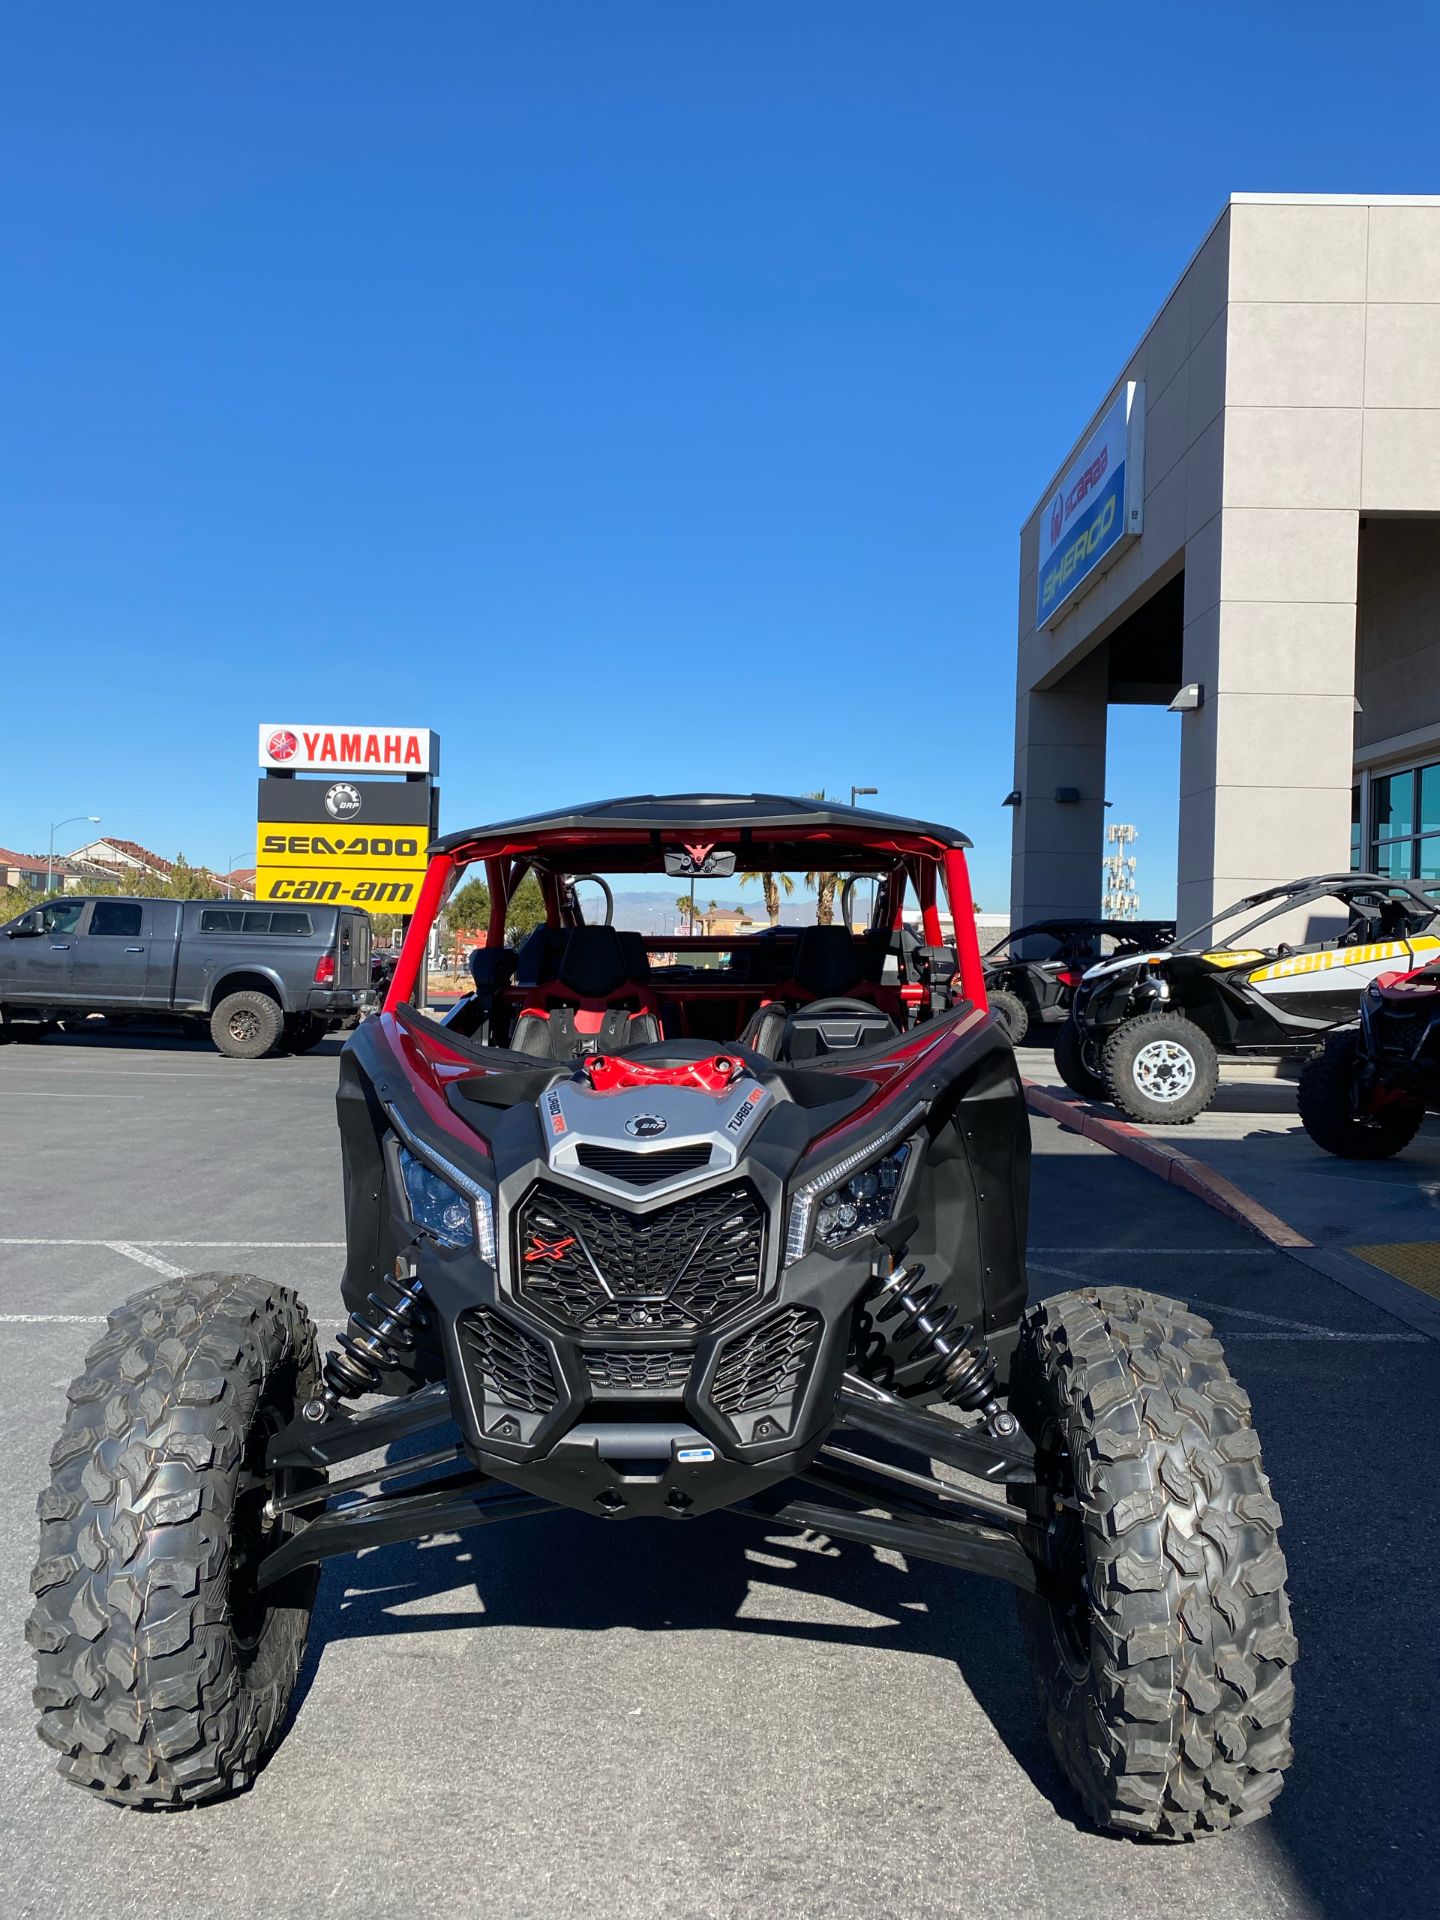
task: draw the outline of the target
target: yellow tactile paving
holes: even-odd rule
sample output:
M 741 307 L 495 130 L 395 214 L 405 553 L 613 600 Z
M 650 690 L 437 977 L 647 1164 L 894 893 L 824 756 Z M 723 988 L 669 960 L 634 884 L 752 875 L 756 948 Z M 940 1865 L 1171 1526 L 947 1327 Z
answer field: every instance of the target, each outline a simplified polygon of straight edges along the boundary
M 1345 1250 L 1378 1267 L 1412 1287 L 1432 1297 L 1440 1299 L 1440 1241 L 1431 1240 L 1416 1242 L 1350 1246 Z

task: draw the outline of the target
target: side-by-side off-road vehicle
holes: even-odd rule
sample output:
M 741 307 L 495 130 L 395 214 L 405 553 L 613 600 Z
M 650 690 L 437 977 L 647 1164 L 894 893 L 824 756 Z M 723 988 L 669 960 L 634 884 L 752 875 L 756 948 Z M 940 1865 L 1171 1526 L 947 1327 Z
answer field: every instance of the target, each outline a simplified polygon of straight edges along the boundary
M 1428 1111 L 1440 1111 L 1440 960 L 1439 956 L 1418 969 L 1382 972 L 1361 997 L 1359 1024 L 1335 1031 L 1302 1071 L 1298 1091 L 1299 1116 L 1311 1138 L 1330 1153 L 1351 1159 L 1378 1159 L 1393 1156 L 1412 1141 Z
M 323 1361 L 306 1308 L 292 1291 L 246 1275 L 171 1279 L 117 1309 L 76 1380 L 45 1493 L 32 1619 L 41 1732 L 70 1780 L 131 1807 L 180 1806 L 246 1785 L 282 1736 L 323 1561 L 354 1550 L 565 1511 L 614 1524 L 641 1519 L 695 1526 L 717 1512 L 995 1577 L 1015 1588 L 1038 1698 L 1060 1765 L 1096 1823 L 1178 1839 L 1255 1820 L 1282 1786 L 1295 1660 L 1278 1526 L 1249 1409 L 1206 1322 L 1175 1302 L 1127 1287 L 1084 1287 L 1026 1307 L 1027 1117 L 1012 1049 L 988 1012 L 961 834 L 944 827 L 798 799 L 696 795 L 623 799 L 440 839 L 381 1015 L 363 1022 L 342 1054 L 338 1102 L 345 1172 L 347 1326 Z M 709 943 L 582 923 L 579 877 L 658 874 L 710 883 L 737 870 L 858 873 L 876 881 L 869 929 L 819 925 Z M 444 1022 L 424 1010 L 421 971 L 432 921 L 471 863 L 487 878 L 492 914 L 472 993 Z M 516 949 L 506 944 L 506 906 L 525 874 L 537 876 L 548 921 Z M 919 906 L 924 946 L 893 955 L 908 892 Z M 960 938 L 943 944 L 942 899 Z
M 1112 1101 L 1136 1121 L 1175 1125 L 1193 1119 L 1209 1105 L 1218 1086 L 1220 1058 L 1305 1059 L 1336 1026 L 1355 1020 L 1363 992 L 1382 972 L 1404 969 L 1440 954 L 1436 901 L 1403 881 L 1348 871 L 1292 881 L 1243 899 L 1165 948 L 1102 961 L 1088 970 L 1075 990 L 1069 1020 L 1056 1036 L 1055 1063 L 1066 1084 L 1087 1098 Z
M 1036 1037 L 1039 1028 L 1063 1022 L 1068 1015 L 1074 990 L 1087 970 L 1103 958 L 1115 958 L 1168 946 L 1175 936 L 1175 922 L 1103 919 L 1059 919 L 1029 923 L 1010 932 L 983 956 L 989 1006 L 1017 1047 Z

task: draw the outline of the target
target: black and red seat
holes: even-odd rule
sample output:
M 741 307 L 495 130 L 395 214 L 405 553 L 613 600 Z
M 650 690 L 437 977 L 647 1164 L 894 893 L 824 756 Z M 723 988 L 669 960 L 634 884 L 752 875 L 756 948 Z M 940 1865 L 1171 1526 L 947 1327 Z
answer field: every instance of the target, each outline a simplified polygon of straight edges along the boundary
M 522 1003 L 509 1043 L 512 1050 L 540 1058 L 563 1059 L 586 1053 L 610 1053 L 662 1038 L 658 1006 L 650 981 L 648 959 L 637 939 L 628 939 L 610 927 L 579 927 L 561 935 L 563 946 L 552 931 L 548 936 L 560 949 L 552 977 L 524 986 Z
M 866 954 L 846 926 L 814 926 L 803 929 L 796 946 L 791 979 L 776 986 L 773 997 L 756 1010 L 740 1038 L 740 1044 L 774 1059 L 798 1060 L 872 1044 L 899 1032 L 893 1018 L 876 1003 L 876 985 L 865 977 Z

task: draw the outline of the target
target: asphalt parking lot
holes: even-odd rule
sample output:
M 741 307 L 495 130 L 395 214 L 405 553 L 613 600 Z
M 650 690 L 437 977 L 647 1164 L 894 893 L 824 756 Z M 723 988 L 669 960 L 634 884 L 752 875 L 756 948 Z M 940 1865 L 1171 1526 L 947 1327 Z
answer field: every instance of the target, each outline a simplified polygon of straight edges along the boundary
M 1112 1277 L 1182 1296 L 1209 1314 L 1251 1393 L 1285 1527 L 1302 1658 L 1296 1769 L 1269 1823 L 1191 1848 L 1145 1847 L 1081 1827 L 1034 1714 L 1010 1596 L 1000 1587 L 859 1547 L 821 1548 L 722 1517 L 692 1529 L 562 1515 L 373 1553 L 326 1569 L 294 1728 L 252 1792 L 218 1805 L 168 1817 L 120 1813 L 62 1784 L 32 1731 L 29 1654 L 20 1640 L 36 1534 L 33 1507 L 70 1380 L 107 1307 L 169 1270 L 248 1269 L 297 1285 L 322 1325 L 337 1321 L 341 1190 L 332 1103 L 336 1042 L 305 1058 L 243 1064 L 174 1037 L 56 1038 L 0 1050 L 0 1865 L 12 1915 L 274 1915 L 717 1916 L 1343 1916 L 1433 1913 L 1440 1668 L 1433 1628 L 1438 1539 L 1435 1342 L 1097 1146 L 1037 1120 L 1031 1271 L 1036 1292 Z

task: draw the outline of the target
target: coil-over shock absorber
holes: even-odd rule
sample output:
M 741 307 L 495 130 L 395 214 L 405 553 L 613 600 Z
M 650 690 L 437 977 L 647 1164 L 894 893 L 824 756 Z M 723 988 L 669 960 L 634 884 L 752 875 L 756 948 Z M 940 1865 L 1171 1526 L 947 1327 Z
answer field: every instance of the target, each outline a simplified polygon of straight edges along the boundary
M 368 1314 L 352 1309 L 346 1329 L 337 1337 L 336 1350 L 327 1355 L 322 1368 L 324 1397 L 307 1403 L 305 1413 L 310 1419 L 323 1420 L 341 1399 L 356 1397 L 379 1388 L 384 1373 L 399 1367 L 415 1346 L 416 1331 L 427 1324 L 420 1283 L 412 1266 L 402 1255 L 367 1297 Z
M 939 1286 L 922 1284 L 925 1268 L 920 1262 L 907 1267 L 903 1262 L 903 1247 L 920 1223 L 911 1217 L 876 1230 L 891 1270 L 879 1276 L 866 1300 L 866 1310 L 874 1323 L 901 1322 L 893 1331 L 897 1336 L 916 1335 L 910 1362 L 932 1361 L 918 1385 L 965 1411 L 979 1412 L 992 1435 L 1007 1437 L 1018 1432 L 1018 1420 L 996 1399 L 997 1362 L 973 1323 L 962 1321 L 958 1308 L 944 1304 Z

